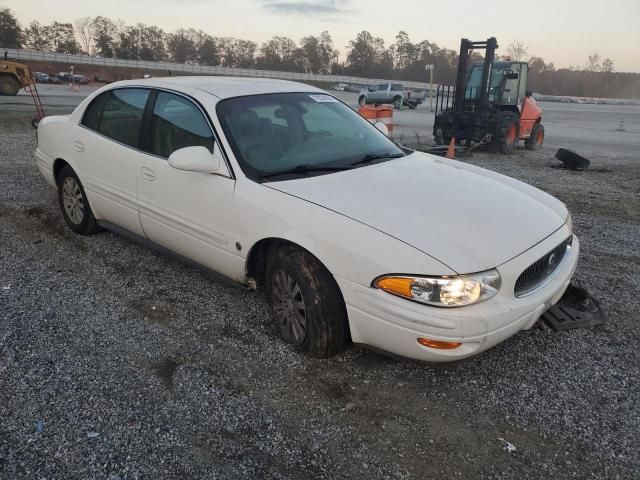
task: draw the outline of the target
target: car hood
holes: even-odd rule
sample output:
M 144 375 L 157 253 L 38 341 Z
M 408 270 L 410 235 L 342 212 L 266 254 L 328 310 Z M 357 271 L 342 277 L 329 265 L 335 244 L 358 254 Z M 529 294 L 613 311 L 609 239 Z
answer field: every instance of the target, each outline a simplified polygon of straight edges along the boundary
M 548 194 L 517 180 L 474 166 L 415 151 L 408 156 L 351 170 L 311 177 L 263 184 L 268 187 L 327 208 L 389 235 L 433 257 L 458 273 L 469 273 L 494 268 L 527 250 L 550 235 L 564 224 L 568 213 L 564 204 Z

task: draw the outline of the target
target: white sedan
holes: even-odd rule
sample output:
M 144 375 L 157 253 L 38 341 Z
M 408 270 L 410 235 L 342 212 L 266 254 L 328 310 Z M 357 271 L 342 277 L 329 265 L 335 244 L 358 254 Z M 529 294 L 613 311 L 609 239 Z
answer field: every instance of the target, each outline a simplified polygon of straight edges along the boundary
M 431 362 L 450 362 L 473 356 L 534 325 L 542 313 L 561 298 L 576 268 L 579 246 L 566 205 L 547 194 L 519 181 L 467 164 L 401 148 L 346 105 L 320 89 L 286 81 L 216 77 L 181 77 L 118 82 L 92 93 L 71 115 L 45 117 L 38 126 L 37 166 L 49 183 L 57 188 L 62 214 L 71 231 L 86 235 L 104 227 L 179 256 L 244 284 L 264 286 L 281 339 L 313 357 L 328 357 L 344 350 L 352 342 L 393 354 Z

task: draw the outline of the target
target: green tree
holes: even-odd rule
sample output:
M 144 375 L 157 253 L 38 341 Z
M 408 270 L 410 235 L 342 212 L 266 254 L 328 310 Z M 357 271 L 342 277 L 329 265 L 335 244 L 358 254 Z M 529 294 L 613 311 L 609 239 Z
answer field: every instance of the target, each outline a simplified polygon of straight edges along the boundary
M 218 46 L 213 37 L 206 35 L 202 40 L 197 49 L 197 55 L 198 63 L 201 65 L 215 66 L 220 64 L 220 57 L 219 50 Z
M 102 16 L 98 16 L 93 19 L 92 24 L 94 48 L 94 53 L 101 57 L 110 58 L 114 57 L 115 38 L 117 30 L 116 24 L 111 20 Z
M 365 30 L 357 34 L 356 39 L 350 41 L 348 46 L 349 52 L 347 56 L 347 64 L 351 73 L 360 75 L 364 75 L 372 72 L 374 68 L 376 60 L 376 47 L 374 43 L 374 37 L 367 31 Z
M 21 48 L 23 43 L 22 40 L 22 30 L 15 16 L 11 10 L 7 8 L 2 8 L 0 11 L 0 47 L 11 48 Z
M 24 46 L 27 48 L 40 51 L 47 51 L 52 50 L 48 28 L 47 26 L 41 25 L 38 21 L 34 20 L 24 29 Z
M 79 54 L 80 48 L 75 37 L 74 26 L 70 23 L 62 23 L 54 21 L 48 28 L 50 42 L 54 52 L 58 53 Z
M 407 32 L 401 31 L 397 34 L 394 49 L 394 59 L 396 68 L 401 69 L 408 69 L 417 59 L 417 51 L 416 46 L 410 42 Z
M 197 50 L 194 42 L 190 37 L 187 31 L 180 29 L 175 33 L 169 35 L 167 44 L 169 57 L 172 62 L 184 64 L 185 63 L 194 63 L 197 59 Z

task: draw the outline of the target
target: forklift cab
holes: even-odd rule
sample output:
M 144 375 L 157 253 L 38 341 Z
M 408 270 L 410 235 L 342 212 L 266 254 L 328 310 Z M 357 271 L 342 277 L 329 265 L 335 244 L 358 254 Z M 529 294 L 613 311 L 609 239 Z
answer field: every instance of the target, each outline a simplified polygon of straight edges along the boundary
M 503 62 L 494 62 L 490 77 L 490 88 L 489 99 L 490 103 L 496 106 L 501 110 L 513 110 L 518 113 L 522 110 L 526 94 L 528 70 L 528 64 L 523 62 L 501 61 Z M 483 62 L 477 62 L 470 68 L 467 84 L 467 89 L 468 93 L 475 92 L 480 88 L 481 84 L 483 68 Z

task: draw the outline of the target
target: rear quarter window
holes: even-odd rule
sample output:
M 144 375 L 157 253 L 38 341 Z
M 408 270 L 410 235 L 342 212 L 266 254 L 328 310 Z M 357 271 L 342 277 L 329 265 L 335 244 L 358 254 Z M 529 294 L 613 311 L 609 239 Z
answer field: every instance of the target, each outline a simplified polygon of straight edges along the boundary
M 82 119 L 81 124 L 88 128 L 93 130 L 97 130 L 98 124 L 104 105 L 107 96 L 109 92 L 105 92 L 93 99 L 85 111 Z

